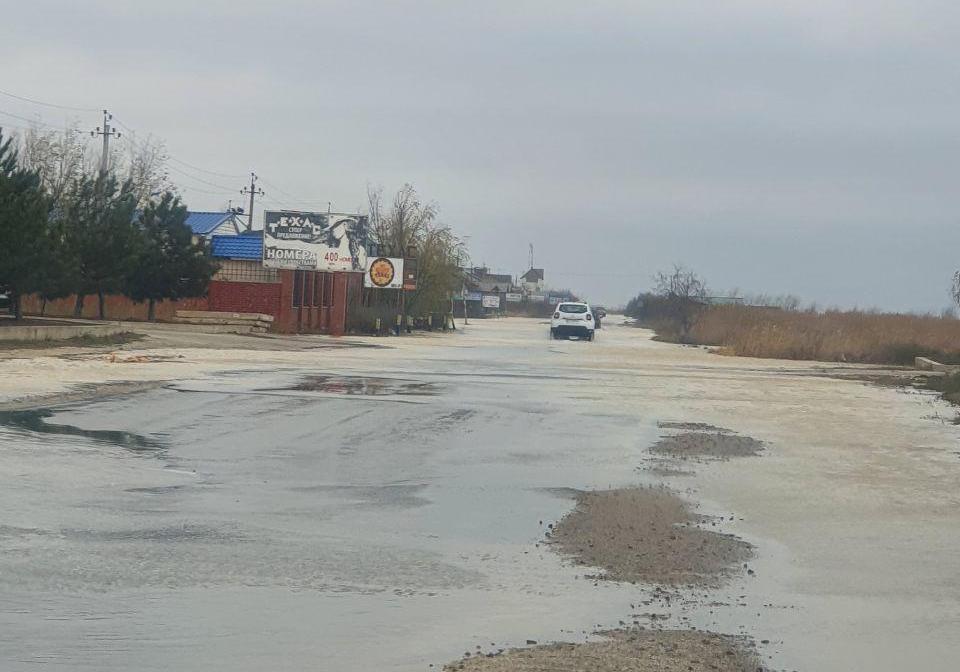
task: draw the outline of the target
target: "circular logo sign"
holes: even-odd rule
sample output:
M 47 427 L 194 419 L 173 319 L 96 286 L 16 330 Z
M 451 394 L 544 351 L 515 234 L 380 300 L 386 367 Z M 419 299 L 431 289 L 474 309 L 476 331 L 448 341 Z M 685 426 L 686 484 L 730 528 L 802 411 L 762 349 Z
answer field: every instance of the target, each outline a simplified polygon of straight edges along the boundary
M 371 263 L 368 274 L 373 285 L 377 287 L 387 287 L 393 282 L 395 275 L 395 269 L 393 263 L 387 258 L 380 257 L 376 259 Z

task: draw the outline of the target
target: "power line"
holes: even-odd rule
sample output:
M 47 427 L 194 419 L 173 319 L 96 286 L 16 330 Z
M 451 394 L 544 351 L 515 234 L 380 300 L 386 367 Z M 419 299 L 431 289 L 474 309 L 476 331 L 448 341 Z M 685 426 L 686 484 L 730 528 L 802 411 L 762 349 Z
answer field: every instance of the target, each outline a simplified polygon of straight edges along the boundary
M 168 159 L 197 171 L 216 176 L 232 179 L 241 179 L 246 177 L 244 174 L 229 174 L 213 171 L 203 169 L 169 155 Z
M 204 169 L 177 158 L 169 154 L 167 159 L 202 173 L 205 173 L 210 175 L 232 179 L 241 179 L 246 178 L 246 174 L 230 174 Z M 136 130 L 127 125 L 119 119 L 115 119 L 116 123 L 132 135 L 136 137 L 138 134 Z
M 26 117 L 9 112 L 4 110 L 0 110 L 0 114 L 24 121 L 44 127 L 51 128 L 55 128 L 55 127 L 39 120 Z
M 221 191 L 218 193 L 235 193 L 235 189 L 213 182 L 189 173 L 177 167 L 168 164 L 167 168 L 176 172 L 188 178 L 195 180 L 208 186 L 215 187 Z M 135 145 L 143 149 L 147 148 L 145 141 L 142 141 L 137 138 L 138 132 L 118 119 L 114 119 L 119 125 L 128 132 L 128 139 Z M 168 155 L 167 159 L 173 159 L 174 157 Z M 180 164 L 185 162 L 178 161 Z
M 273 190 L 292 199 L 297 202 L 304 203 L 311 202 L 307 199 L 303 199 L 296 196 L 287 191 L 280 188 L 274 184 L 265 179 L 261 177 L 260 180 L 262 182 Z
M 38 105 L 72 111 L 91 112 L 100 112 L 100 108 L 89 108 L 66 106 L 42 101 L 22 96 L 8 92 L 9 91 L 0 90 L 0 94 L 11 98 Z

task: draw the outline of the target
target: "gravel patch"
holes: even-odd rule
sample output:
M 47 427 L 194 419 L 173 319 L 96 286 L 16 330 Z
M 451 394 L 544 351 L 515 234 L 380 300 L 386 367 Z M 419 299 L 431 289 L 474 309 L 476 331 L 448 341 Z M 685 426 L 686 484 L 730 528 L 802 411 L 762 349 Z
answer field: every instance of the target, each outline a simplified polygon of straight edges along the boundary
M 733 457 L 758 456 L 764 447 L 764 443 L 751 437 L 722 432 L 701 432 L 686 432 L 662 437 L 651 449 L 653 453 L 681 458 L 703 458 L 726 459 Z
M 734 536 L 703 529 L 696 525 L 703 519 L 693 513 L 685 501 L 666 488 L 628 488 L 614 490 L 579 493 L 576 507 L 548 533 L 548 540 L 562 553 L 572 558 L 579 564 L 602 568 L 604 579 L 669 585 L 716 585 L 752 556 L 752 545 Z
M 598 672 L 661 672 L 670 671 L 699 672 L 757 672 L 763 668 L 748 639 L 695 631 L 669 631 L 619 630 L 603 633 L 605 640 L 578 644 L 560 643 L 511 650 L 501 653 L 467 653 L 463 659 L 446 665 L 445 672 Z

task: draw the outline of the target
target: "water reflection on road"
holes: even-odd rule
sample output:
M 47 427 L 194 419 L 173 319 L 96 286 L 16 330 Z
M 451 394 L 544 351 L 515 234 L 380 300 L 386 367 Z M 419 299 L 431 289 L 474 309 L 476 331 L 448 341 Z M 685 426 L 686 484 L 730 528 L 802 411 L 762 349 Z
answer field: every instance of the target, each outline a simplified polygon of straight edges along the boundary
M 457 655 L 474 640 L 506 646 L 534 639 L 583 638 L 589 626 L 616 623 L 636 590 L 575 579 L 580 573 L 537 544 L 544 532 L 540 521 L 555 520 L 572 504 L 550 488 L 601 486 L 633 476 L 628 466 L 641 448 L 634 420 L 591 419 L 575 412 L 577 402 L 545 389 L 540 376 L 430 376 L 280 372 L 232 375 L 131 396 L 49 410 L 3 414 L 0 418 L 0 666 L 5 670 L 57 668 L 100 670 L 425 669 Z M 595 450 L 601 432 L 605 449 Z

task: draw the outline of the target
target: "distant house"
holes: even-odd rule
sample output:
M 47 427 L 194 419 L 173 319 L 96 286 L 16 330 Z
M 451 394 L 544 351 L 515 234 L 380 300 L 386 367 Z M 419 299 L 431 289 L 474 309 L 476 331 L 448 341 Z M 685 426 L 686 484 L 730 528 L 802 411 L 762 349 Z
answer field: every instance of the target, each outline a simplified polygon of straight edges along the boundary
M 542 293 L 544 286 L 544 269 L 540 268 L 532 268 L 520 277 L 520 283 L 523 290 L 527 293 L 537 294 Z
M 513 279 L 511 275 L 507 274 L 498 274 L 490 273 L 488 268 L 484 267 L 476 267 L 468 270 L 468 274 L 470 279 L 478 291 L 485 292 L 505 293 L 510 291 L 513 287 Z
M 202 238 L 209 242 L 214 235 L 229 235 L 234 236 L 238 235 L 246 230 L 246 224 L 237 213 L 228 211 L 220 212 L 188 211 L 187 222 L 196 238 Z

